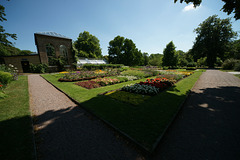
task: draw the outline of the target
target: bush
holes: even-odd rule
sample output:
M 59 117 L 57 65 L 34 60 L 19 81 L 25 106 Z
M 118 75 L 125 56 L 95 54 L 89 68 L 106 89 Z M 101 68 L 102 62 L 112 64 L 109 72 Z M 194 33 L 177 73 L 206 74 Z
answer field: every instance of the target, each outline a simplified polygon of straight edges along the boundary
M 235 65 L 237 62 L 237 60 L 230 58 L 232 59 L 229 59 L 225 60 L 223 64 L 222 65 L 222 69 L 226 70 L 230 70 L 234 69 Z
M 194 62 L 189 62 L 187 65 L 187 67 L 196 67 L 196 63 Z
M 236 63 L 234 69 L 236 71 L 240 71 L 240 61 Z
M 41 64 L 33 65 L 35 64 L 30 64 L 30 71 L 33 73 L 44 73 L 48 72 L 48 65 L 46 64 Z
M 12 81 L 13 79 L 13 75 L 12 77 L 11 73 L 0 71 L 0 82 L 1 84 L 6 85 Z
M 120 68 L 125 65 L 121 64 L 84 64 L 82 67 L 83 69 L 92 70 L 100 69 L 111 68 Z

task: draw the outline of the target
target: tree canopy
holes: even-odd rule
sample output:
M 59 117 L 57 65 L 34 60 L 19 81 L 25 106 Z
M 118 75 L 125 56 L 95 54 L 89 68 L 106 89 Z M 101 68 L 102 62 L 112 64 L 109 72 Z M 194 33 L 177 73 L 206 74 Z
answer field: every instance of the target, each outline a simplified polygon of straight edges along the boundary
M 132 40 L 119 36 L 118 36 L 109 42 L 108 52 L 109 56 L 109 62 L 111 63 L 118 64 L 122 64 L 130 66 L 137 65 L 142 65 L 143 61 L 143 56 L 140 50 L 137 49 L 136 46 Z
M 175 47 L 176 48 L 173 42 L 172 41 L 170 42 L 166 45 L 166 47 L 163 52 L 163 66 L 170 66 L 172 67 L 177 65 L 177 58 L 175 53 L 176 53 Z
M 100 46 L 99 39 L 93 35 L 86 31 L 80 33 L 78 39 L 74 42 L 73 46 L 74 46 L 77 52 L 77 54 L 76 52 L 77 57 L 96 58 L 101 58 L 102 56 L 102 52 Z
M 214 15 L 209 17 L 199 25 L 200 26 L 193 31 L 196 32 L 197 36 L 194 43 L 192 50 L 192 54 L 194 58 L 195 61 L 200 58 L 203 57 L 207 57 L 207 65 L 210 67 L 214 67 L 214 63 L 216 62 L 216 58 L 219 57 L 222 59 L 225 59 L 224 56 L 229 46 L 229 42 L 238 34 L 232 30 L 232 26 L 231 23 L 230 18 L 225 19 L 221 19 L 216 16 L 218 15 Z
M 234 13 L 234 17 L 236 20 L 240 19 L 240 1 L 238 0 L 222 0 L 225 4 L 223 6 L 221 10 L 223 10 L 223 12 L 226 12 L 229 16 L 229 14 Z M 195 7 L 199 6 L 202 2 L 202 0 L 180 0 L 180 3 L 184 2 L 183 1 L 188 4 L 189 3 L 193 3 Z M 174 0 L 175 4 L 178 0 Z

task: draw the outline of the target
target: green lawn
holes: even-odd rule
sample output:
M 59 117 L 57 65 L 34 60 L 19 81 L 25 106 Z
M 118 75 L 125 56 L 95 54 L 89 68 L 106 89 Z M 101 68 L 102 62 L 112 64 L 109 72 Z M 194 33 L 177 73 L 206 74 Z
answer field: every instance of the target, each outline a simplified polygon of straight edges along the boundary
M 240 74 L 235 74 L 234 76 L 238 77 L 239 78 L 240 78 Z
M 31 118 L 29 110 L 28 82 L 27 76 L 19 76 L 19 79 L 10 83 L 4 91 L 6 96 L 4 99 L 0 99 L 0 159 L 4 160 L 6 159 L 10 160 L 11 159 L 15 160 L 18 159 L 22 159 L 26 160 L 29 159 L 33 159 L 33 146 L 32 137 Z
M 57 82 L 58 76 L 49 74 L 44 75 L 42 76 L 52 83 L 70 96 L 74 99 L 81 103 L 84 107 L 91 111 L 99 117 L 100 117 L 107 121 L 145 147 L 148 151 L 152 151 L 153 148 L 156 141 L 162 134 L 169 123 L 177 112 L 181 103 L 184 101 L 188 93 L 198 79 L 202 73 L 202 70 L 180 81 L 173 87 L 157 95 L 150 98 L 144 102 L 136 106 L 131 105 L 123 102 L 120 102 L 110 98 L 109 96 L 99 95 L 97 94 L 116 89 L 120 88 L 127 84 L 134 83 L 145 80 L 145 79 L 108 86 L 89 90 L 73 84 L 73 82 Z

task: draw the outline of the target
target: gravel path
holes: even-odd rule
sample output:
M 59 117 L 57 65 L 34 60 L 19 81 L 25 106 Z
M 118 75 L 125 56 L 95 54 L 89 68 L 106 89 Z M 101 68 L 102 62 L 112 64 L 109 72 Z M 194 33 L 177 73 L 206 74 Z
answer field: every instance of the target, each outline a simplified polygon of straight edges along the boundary
M 37 131 L 36 139 L 38 159 L 48 160 L 55 159 L 61 160 L 64 159 L 69 159 L 73 160 L 77 159 L 88 160 L 115 160 L 142 159 L 140 155 L 133 149 L 128 146 L 121 140 L 116 138 L 113 132 L 99 121 L 91 117 L 82 109 L 75 104 L 62 93 L 60 92 L 38 75 L 29 75 L 28 78 L 29 82 L 30 102 L 30 106 L 33 114 L 36 120 L 34 126 Z
M 160 144 L 153 159 L 170 160 L 213 160 L 240 159 L 240 79 L 231 74 L 215 70 L 207 70 L 200 78 L 193 89 L 193 92 L 188 99 L 179 115 Z

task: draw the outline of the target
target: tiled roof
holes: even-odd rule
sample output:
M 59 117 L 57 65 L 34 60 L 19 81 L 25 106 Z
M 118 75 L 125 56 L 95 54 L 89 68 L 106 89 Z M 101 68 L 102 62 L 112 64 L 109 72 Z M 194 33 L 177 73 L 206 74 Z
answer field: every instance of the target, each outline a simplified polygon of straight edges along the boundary
M 62 38 L 71 39 L 67 37 L 58 33 L 54 32 L 36 32 L 36 34 L 38 34 L 50 36 Z

